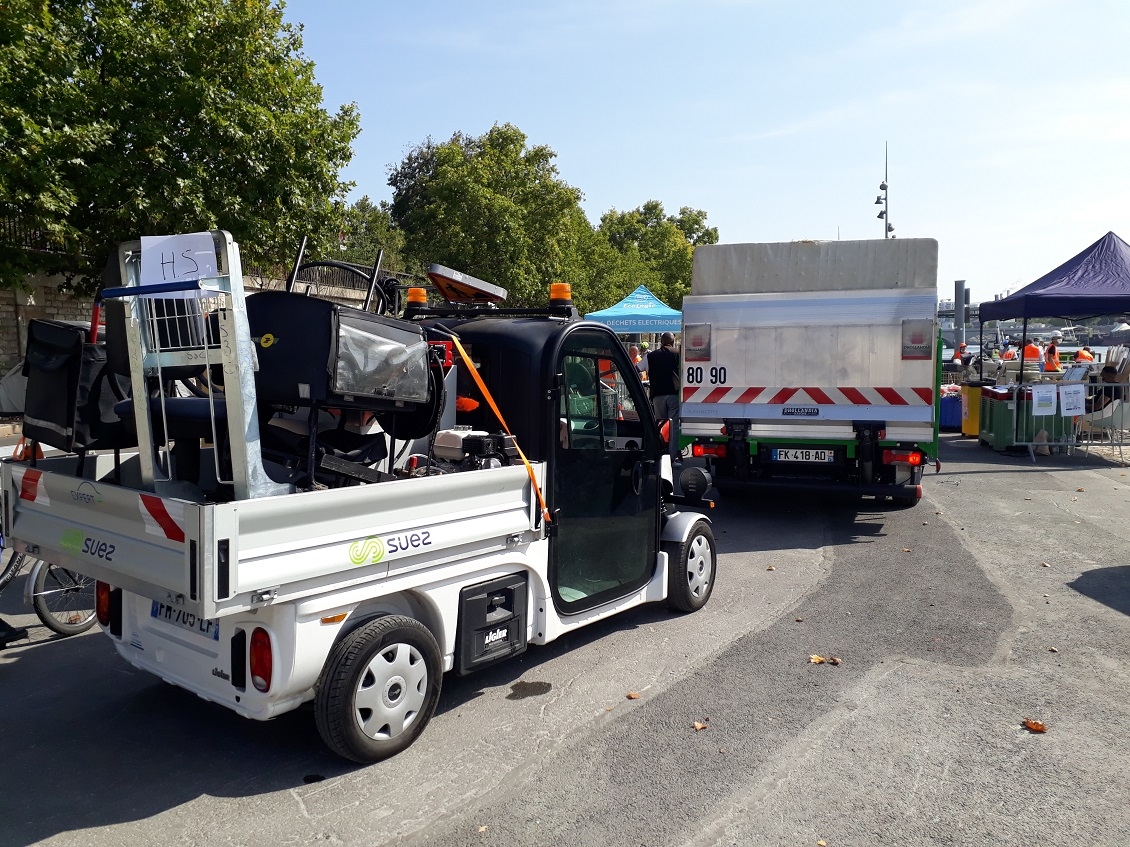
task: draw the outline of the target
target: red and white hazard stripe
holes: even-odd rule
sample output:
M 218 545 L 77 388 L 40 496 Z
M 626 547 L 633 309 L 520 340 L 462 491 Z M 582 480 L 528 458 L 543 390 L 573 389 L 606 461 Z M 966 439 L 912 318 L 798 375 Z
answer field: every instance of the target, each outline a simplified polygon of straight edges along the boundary
M 42 505 L 49 506 L 50 502 L 47 491 L 42 479 L 42 471 L 32 468 L 23 468 L 13 467 L 13 473 L 19 488 L 19 498 Z
M 892 387 L 796 387 L 735 387 L 731 386 L 715 387 L 703 386 L 699 387 L 683 387 L 682 392 L 682 403 L 722 404 L 815 405 L 921 406 L 933 405 L 933 388 Z
M 166 501 L 159 497 L 147 494 L 139 494 L 139 508 L 147 533 L 177 542 L 184 542 L 185 538 L 184 527 L 184 509 L 183 504 L 176 501 Z

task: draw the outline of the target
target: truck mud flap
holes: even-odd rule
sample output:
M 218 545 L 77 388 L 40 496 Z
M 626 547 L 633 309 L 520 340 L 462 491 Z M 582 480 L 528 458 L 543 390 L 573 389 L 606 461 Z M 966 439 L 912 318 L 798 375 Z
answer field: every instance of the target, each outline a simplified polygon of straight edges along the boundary
M 527 644 L 527 612 L 528 578 L 524 572 L 512 574 L 476 585 L 464 587 L 460 592 L 458 629 L 456 643 L 456 670 L 461 676 L 502 659 L 525 652 Z

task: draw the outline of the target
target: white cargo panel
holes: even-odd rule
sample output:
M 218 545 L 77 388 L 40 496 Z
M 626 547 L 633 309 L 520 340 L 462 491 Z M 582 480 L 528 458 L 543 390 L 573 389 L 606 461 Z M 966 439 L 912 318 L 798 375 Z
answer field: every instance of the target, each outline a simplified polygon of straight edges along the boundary
M 759 423 L 758 435 L 788 437 L 799 433 L 823 437 L 851 437 L 851 420 L 884 420 L 902 426 L 888 428 L 890 437 L 905 440 L 932 437 L 936 367 L 936 240 L 914 238 L 895 250 L 880 242 L 842 242 L 724 245 L 696 249 L 692 294 L 683 300 L 683 336 L 682 431 L 684 435 L 716 435 L 722 418 L 745 418 Z
M 511 539 L 534 530 L 537 509 L 530 478 L 522 465 L 227 503 L 201 504 L 159 496 L 104 482 L 74 478 L 72 458 L 42 460 L 38 469 L 4 461 L 1 490 L 14 546 L 205 620 L 244 611 L 266 602 L 281 602 L 362 585 L 507 549 Z M 533 465 L 538 484 L 544 486 L 544 464 Z
M 752 293 L 831 292 L 865 289 L 907 289 L 930 290 L 936 295 L 937 283 L 938 243 L 933 239 L 883 239 L 852 241 L 810 241 L 708 245 L 697 247 L 694 252 L 691 293 L 697 295 Z

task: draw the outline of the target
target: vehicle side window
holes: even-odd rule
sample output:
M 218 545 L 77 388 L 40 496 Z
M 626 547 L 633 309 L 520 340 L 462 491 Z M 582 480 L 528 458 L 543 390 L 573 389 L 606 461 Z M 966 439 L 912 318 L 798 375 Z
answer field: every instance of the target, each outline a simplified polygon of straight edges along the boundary
M 582 338 L 577 341 L 588 341 L 564 355 L 561 367 L 564 383 L 560 409 L 561 427 L 560 438 L 562 446 L 571 449 L 589 449 L 607 451 L 639 450 L 644 447 L 645 429 L 637 410 L 637 398 L 643 394 L 637 374 L 624 368 L 615 360 L 606 338 Z

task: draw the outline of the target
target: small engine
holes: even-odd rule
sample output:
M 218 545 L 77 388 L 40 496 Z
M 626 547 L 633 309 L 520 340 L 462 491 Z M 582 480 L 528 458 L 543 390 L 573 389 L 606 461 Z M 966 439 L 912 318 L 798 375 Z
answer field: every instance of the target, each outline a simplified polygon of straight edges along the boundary
M 486 432 L 459 426 L 437 432 L 432 448 L 432 456 L 437 468 L 444 472 L 454 472 L 507 466 L 519 458 L 513 437 L 504 433 L 491 434 Z

